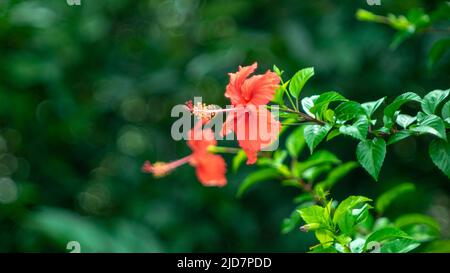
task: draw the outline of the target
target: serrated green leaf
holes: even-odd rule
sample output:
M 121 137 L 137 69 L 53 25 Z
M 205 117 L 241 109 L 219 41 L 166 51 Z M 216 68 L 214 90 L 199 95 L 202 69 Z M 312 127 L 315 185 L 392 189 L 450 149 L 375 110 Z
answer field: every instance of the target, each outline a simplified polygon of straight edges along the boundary
M 410 101 L 421 102 L 421 97 L 416 94 L 412 92 L 408 92 L 399 96 L 390 104 L 386 107 L 384 111 L 384 115 L 390 118 L 392 118 L 393 117 L 395 112 L 404 104 Z
M 300 70 L 294 75 L 290 81 L 289 88 L 290 93 L 294 98 L 298 98 L 299 97 L 302 90 L 307 81 L 314 75 L 314 68 L 312 67 L 308 67 L 310 68 L 305 68 Z
M 395 199 L 404 194 L 407 193 L 411 192 L 415 190 L 415 185 L 411 183 L 403 183 L 401 184 L 396 186 L 380 195 L 377 200 L 376 199 L 375 206 L 376 210 L 380 213 L 383 213 L 386 209 Z
M 368 140 L 362 141 L 358 144 L 356 152 L 357 157 L 358 161 L 369 174 L 377 181 L 379 173 L 383 164 L 384 159 L 386 154 L 386 143 L 383 139 L 379 138 L 375 138 L 372 140 Z
M 446 99 L 450 92 L 449 90 L 444 90 L 446 91 L 440 90 L 434 90 L 427 94 L 423 99 L 421 103 L 422 110 L 427 114 L 432 115 L 430 114 L 435 114 L 435 112 L 440 103 Z
M 322 93 L 314 102 L 314 106 L 310 109 L 311 113 L 315 114 L 320 116 L 328 107 L 329 103 L 334 102 L 341 101 L 345 101 L 349 100 L 347 99 L 340 94 L 334 91 L 330 91 L 328 92 Z
M 386 227 L 376 231 L 369 235 L 366 241 L 363 250 L 367 250 L 368 245 L 372 242 L 381 243 L 386 240 L 390 240 L 400 238 L 408 239 L 412 239 L 408 234 L 401 230 L 397 228 L 393 227 Z
M 399 114 L 396 119 L 396 123 L 405 129 L 417 120 L 417 119 L 418 118 L 414 117 L 404 114 Z
M 358 103 L 353 101 L 345 101 L 337 106 L 334 112 L 337 119 L 340 120 L 345 121 L 350 120 L 359 116 L 365 114 L 364 108 Z
M 415 249 L 420 246 L 420 243 L 419 243 L 413 239 L 407 238 L 398 238 L 387 242 L 381 246 L 380 253 L 406 253 L 411 251 Z
M 303 134 L 304 130 L 304 126 L 299 126 L 289 135 L 286 141 L 286 147 L 288 151 L 290 156 L 293 158 L 297 158 L 298 156 L 305 146 L 306 142 Z
M 314 150 L 317 146 L 326 136 L 332 127 L 331 125 L 327 124 L 323 125 L 306 125 L 304 129 L 304 134 L 305 140 L 310 150 L 311 154 L 312 154 Z
M 443 140 L 439 139 L 434 139 L 431 143 L 429 147 L 429 154 L 434 164 L 449 178 L 450 178 L 450 144 L 447 142 Z
M 240 197 L 252 186 L 258 183 L 271 180 L 276 178 L 279 177 L 279 172 L 271 168 L 269 169 L 262 169 L 254 172 L 247 176 L 244 180 L 239 186 L 237 193 L 237 196 Z
M 361 117 L 357 120 L 351 125 L 343 125 L 339 128 L 339 132 L 345 135 L 347 135 L 355 138 L 359 140 L 365 140 L 367 136 L 369 128 L 369 122 L 365 116 Z
M 435 115 L 428 115 L 420 121 L 418 121 L 418 125 L 411 128 L 409 129 L 412 131 L 420 133 L 425 133 L 432 134 L 436 136 L 445 140 L 446 140 L 445 127 L 444 121 L 439 117 Z
M 384 97 L 376 101 L 368 102 L 361 104 L 361 106 L 364 110 L 366 114 L 370 119 L 372 116 L 378 108 L 382 105 L 386 98 L 387 97 Z

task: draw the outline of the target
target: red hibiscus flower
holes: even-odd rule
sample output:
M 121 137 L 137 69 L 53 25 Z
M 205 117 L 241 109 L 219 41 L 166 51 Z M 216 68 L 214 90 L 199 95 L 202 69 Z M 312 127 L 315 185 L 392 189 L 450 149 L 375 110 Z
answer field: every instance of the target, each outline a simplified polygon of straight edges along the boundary
M 236 135 L 240 146 L 245 152 L 247 156 L 247 164 L 252 164 L 256 162 L 258 151 L 268 146 L 277 139 L 281 126 L 279 122 L 275 120 L 271 113 L 265 107 L 273 97 L 276 89 L 280 81 L 280 79 L 276 73 L 269 71 L 262 75 L 256 75 L 249 77 L 257 68 L 257 62 L 249 66 L 243 67 L 239 66 L 239 71 L 235 73 L 229 73 L 230 81 L 226 88 L 225 97 L 229 98 L 235 110 L 228 112 L 228 116 L 223 128 L 222 133 L 227 134 L 233 131 Z
M 199 129 L 189 130 L 189 139 L 187 143 L 192 151 L 192 154 L 178 160 L 169 163 L 157 162 L 152 164 L 147 160 L 142 167 L 142 171 L 146 173 L 151 173 L 156 177 L 164 176 L 166 175 L 176 168 L 187 163 L 196 168 L 196 174 L 200 182 L 205 186 L 216 186 L 220 187 L 226 185 L 227 181 L 225 176 L 226 170 L 226 164 L 224 160 L 221 156 L 208 152 L 208 147 L 217 145 L 217 141 L 214 139 L 214 135 L 211 129 L 207 129 L 203 130 Z

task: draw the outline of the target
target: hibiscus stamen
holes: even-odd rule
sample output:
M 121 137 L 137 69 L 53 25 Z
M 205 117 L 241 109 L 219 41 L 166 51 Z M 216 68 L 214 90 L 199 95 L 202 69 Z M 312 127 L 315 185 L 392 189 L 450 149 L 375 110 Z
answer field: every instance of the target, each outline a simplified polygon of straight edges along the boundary
M 208 105 L 204 103 L 198 102 L 194 105 L 191 100 L 190 100 L 185 103 L 185 104 L 189 111 L 194 115 L 203 120 L 209 120 L 213 118 L 219 113 L 230 112 L 237 111 L 237 109 L 233 107 L 234 108 L 229 108 L 223 109 L 218 106 L 214 105 Z
M 142 172 L 147 173 L 152 173 L 154 177 L 160 177 L 164 176 L 168 174 L 175 169 L 189 162 L 189 161 L 191 157 L 190 155 L 168 163 L 164 162 L 156 162 L 152 165 L 149 161 L 145 161 L 142 167 Z

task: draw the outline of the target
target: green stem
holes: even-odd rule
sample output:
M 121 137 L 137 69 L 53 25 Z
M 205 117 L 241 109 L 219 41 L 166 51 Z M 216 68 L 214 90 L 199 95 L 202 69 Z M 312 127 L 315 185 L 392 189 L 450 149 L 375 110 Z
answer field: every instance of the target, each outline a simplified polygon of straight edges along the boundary
M 242 149 L 233 147 L 228 147 L 216 146 L 212 145 L 208 147 L 208 151 L 214 153 L 227 153 L 236 154 Z

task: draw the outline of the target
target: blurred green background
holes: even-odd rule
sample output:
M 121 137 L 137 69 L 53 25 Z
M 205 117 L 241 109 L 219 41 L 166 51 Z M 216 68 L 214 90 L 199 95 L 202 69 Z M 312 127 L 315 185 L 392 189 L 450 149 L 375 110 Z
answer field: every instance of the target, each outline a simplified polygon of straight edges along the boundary
M 297 192 L 273 182 L 256 186 L 240 199 L 235 197 L 237 186 L 256 166 L 243 167 L 238 174 L 228 173 L 229 184 L 224 188 L 205 188 L 197 180 L 192 167 L 183 166 L 167 177 L 157 180 L 139 171 L 145 159 L 168 161 L 190 153 L 184 142 L 174 142 L 170 137 L 171 107 L 199 95 L 209 103 L 225 105 L 224 91 L 228 78 L 226 73 L 235 71 L 238 66 L 258 61 L 260 73 L 276 64 L 290 75 L 302 67 L 315 66 L 316 75 L 303 92 L 305 96 L 331 90 L 341 91 L 348 98 L 364 102 L 388 96 L 390 100 L 402 92 L 413 91 L 421 95 L 435 89 L 450 88 L 450 64 L 448 53 L 431 72 L 426 70 L 426 55 L 432 43 L 444 34 L 431 33 L 408 41 L 393 52 L 388 47 L 395 32 L 387 27 L 356 21 L 354 14 L 359 7 L 381 14 L 404 14 L 411 8 L 433 9 L 440 1 L 382 1 L 381 6 L 370 6 L 363 0 L 356 1 L 182 0 L 113 0 L 105 1 L 81 0 L 81 6 L 70 6 L 63 0 L 30 0 L 18 1 L 0 0 L 0 252 L 66 252 L 67 241 L 80 241 L 82 252 L 145 252 L 268 251 L 279 252 L 306 251 L 314 242 L 312 235 L 296 231 L 284 236 L 280 232 L 281 221 L 296 207 L 291 201 Z M 374 197 L 399 182 L 413 181 L 419 190 L 389 210 L 386 215 L 394 217 L 399 213 L 422 212 L 432 215 L 441 223 L 445 239 L 450 237 L 450 182 L 428 159 L 427 150 L 428 137 L 409 139 L 391 146 L 378 183 L 359 167 L 335 188 L 332 197 L 339 200 L 349 195 L 359 194 Z M 330 145 L 320 146 L 335 152 L 342 160 L 354 160 L 355 141 L 340 137 Z

